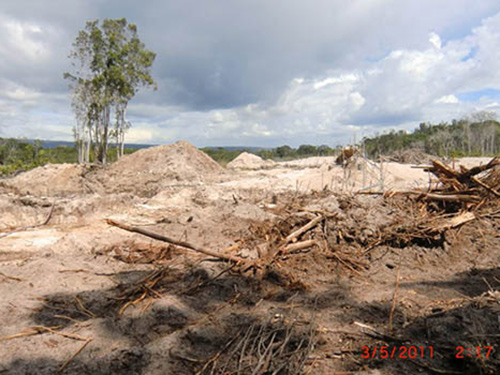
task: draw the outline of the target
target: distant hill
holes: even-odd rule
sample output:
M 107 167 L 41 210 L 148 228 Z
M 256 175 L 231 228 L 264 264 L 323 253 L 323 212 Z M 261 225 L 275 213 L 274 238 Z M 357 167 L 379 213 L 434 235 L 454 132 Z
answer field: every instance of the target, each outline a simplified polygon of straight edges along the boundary
M 216 150 L 221 148 L 228 151 L 241 151 L 246 150 L 254 152 L 266 149 L 261 147 L 234 146 L 230 146 L 216 147 L 208 146 L 202 148 Z M 52 149 L 61 146 L 74 147 L 74 142 L 66 141 L 60 141 L 42 140 L 42 147 Z M 158 145 L 144 144 L 126 143 L 124 148 L 131 149 L 141 149 L 153 147 Z M 19 139 L 33 144 L 34 140 L 32 139 Z M 109 146 L 113 147 L 113 143 Z
M 60 146 L 73 147 L 74 147 L 74 142 L 66 141 L 58 141 L 42 140 L 42 147 L 45 148 L 55 148 Z M 132 149 L 140 149 L 147 148 L 155 146 L 156 145 L 134 144 L 130 143 L 132 144 L 125 144 L 125 148 Z M 35 141 L 31 139 L 26 139 L 28 140 L 23 140 L 32 143 Z
M 259 147 L 239 146 L 221 146 L 217 147 L 207 146 L 208 147 L 203 147 L 200 149 L 209 149 L 214 150 L 223 149 L 229 151 L 243 151 L 248 150 L 246 151 L 256 152 L 261 150 L 265 150 L 268 148 Z

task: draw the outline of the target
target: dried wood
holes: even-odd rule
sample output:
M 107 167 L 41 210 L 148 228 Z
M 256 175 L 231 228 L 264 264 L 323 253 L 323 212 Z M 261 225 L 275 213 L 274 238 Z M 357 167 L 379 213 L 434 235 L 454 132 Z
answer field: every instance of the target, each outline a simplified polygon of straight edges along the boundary
M 301 250 L 307 248 L 308 248 L 317 244 L 317 240 L 307 240 L 305 241 L 299 242 L 285 246 L 282 250 L 283 252 L 288 253 Z
M 444 175 L 445 176 L 452 179 L 457 179 L 460 177 L 460 173 L 457 171 L 447 166 L 443 163 L 440 161 L 436 160 L 432 160 L 431 162 L 433 166 L 430 168 L 430 172 L 431 172 L 437 176 L 438 178 Z
M 472 178 L 471 176 L 471 180 L 493 194 L 498 197 L 500 197 L 500 193 L 495 190 L 491 187 L 477 178 L 473 176 Z
M 419 195 L 420 198 L 427 201 L 439 201 L 460 202 L 464 202 L 477 203 L 481 201 L 481 198 L 473 195 L 461 194 L 444 194 L 432 193 L 410 192 L 406 192 L 409 194 Z
M 476 215 L 472 212 L 463 212 L 460 214 L 452 217 L 439 224 L 440 225 L 429 227 L 430 231 L 438 233 L 445 231 L 449 229 L 455 228 L 460 226 L 475 219 L 476 219 Z
M 304 233 L 311 229 L 324 219 L 324 217 L 322 216 L 318 216 L 312 220 L 302 227 L 288 235 L 285 239 L 283 245 L 285 245 L 291 242 L 298 237 Z
M 173 239 L 138 227 L 132 226 L 127 225 L 127 224 L 110 219 L 106 219 L 106 222 L 110 225 L 114 226 L 127 231 L 137 233 L 160 241 L 165 242 L 200 253 L 216 258 L 221 259 L 225 261 L 237 263 L 248 263 L 248 261 L 242 258 L 233 256 L 229 254 L 221 253 L 197 246 L 187 242 Z
M 59 373 L 63 372 L 65 368 L 69 365 L 74 358 L 80 354 L 83 350 L 93 339 L 92 338 L 88 338 L 76 352 L 59 368 Z
M 476 175 L 481 173 L 498 165 L 500 165 L 500 160 L 497 156 L 485 165 L 482 165 L 474 167 L 464 173 L 461 174 L 461 178 L 469 178 Z

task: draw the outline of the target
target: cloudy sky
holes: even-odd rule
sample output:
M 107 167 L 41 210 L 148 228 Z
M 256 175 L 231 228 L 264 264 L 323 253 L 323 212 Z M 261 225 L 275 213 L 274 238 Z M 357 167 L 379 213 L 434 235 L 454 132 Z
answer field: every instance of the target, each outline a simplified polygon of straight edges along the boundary
M 71 141 L 73 120 L 67 84 L 61 75 L 72 68 L 67 57 L 74 39 L 87 20 L 124 17 L 138 26 L 139 34 L 147 47 L 157 53 L 153 75 L 159 86 L 158 91 L 143 91 L 130 102 L 129 117 L 134 125 L 127 138 L 128 142 L 157 144 L 186 139 L 198 146 L 275 146 L 285 144 L 295 146 L 306 143 L 334 145 L 390 129 L 412 129 L 424 121 L 448 121 L 478 110 L 500 111 L 500 2 L 496 0 L 240 0 L 146 0 L 141 2 L 124 0 L 1 0 L 0 5 L 0 137 L 21 137 Z

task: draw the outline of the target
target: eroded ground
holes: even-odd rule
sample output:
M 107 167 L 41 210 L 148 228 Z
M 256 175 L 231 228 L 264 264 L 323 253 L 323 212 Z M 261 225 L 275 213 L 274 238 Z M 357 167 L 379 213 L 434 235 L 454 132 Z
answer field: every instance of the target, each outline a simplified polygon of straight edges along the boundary
M 380 183 L 379 165 L 355 167 L 345 171 L 328 158 L 315 158 L 254 170 L 223 170 L 183 143 L 167 149 L 145 152 L 107 171 L 81 170 L 71 165 L 55 178 L 51 167 L 36 172 L 28 184 L 28 173 L 2 182 L 0 250 L 0 373 L 13 374 L 162 374 L 381 374 L 422 373 L 497 374 L 500 362 L 500 282 L 498 232 L 499 219 L 494 215 L 479 218 L 428 241 L 384 241 L 373 247 L 379 234 L 389 227 L 410 222 L 421 216 L 422 204 L 410 198 L 352 194 L 357 190 Z M 298 241 L 314 239 L 319 245 L 281 256 L 268 269 L 243 272 L 239 267 L 110 226 L 103 219 L 111 218 L 203 247 L 250 259 L 321 214 L 325 217 Z M 401 190 L 427 186 L 430 175 L 409 165 L 387 163 L 384 167 L 384 189 Z M 424 347 L 424 358 L 392 359 L 363 359 L 363 346 L 382 347 Z M 486 360 L 486 349 L 481 349 L 480 356 L 455 358 L 456 346 L 494 348 Z M 470 167 L 486 160 L 466 160 Z M 434 359 L 428 354 L 429 346 L 434 348 Z M 46 225 L 35 226 L 45 221 L 53 209 Z

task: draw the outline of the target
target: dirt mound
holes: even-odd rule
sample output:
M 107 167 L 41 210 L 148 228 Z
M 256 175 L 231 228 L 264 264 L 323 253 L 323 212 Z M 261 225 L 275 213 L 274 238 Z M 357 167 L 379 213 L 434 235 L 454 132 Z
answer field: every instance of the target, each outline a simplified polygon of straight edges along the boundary
M 258 156 L 247 152 L 243 152 L 226 166 L 230 169 L 259 169 L 268 168 L 273 166 L 276 164 L 270 160 L 265 160 Z
M 30 170 L 10 179 L 4 181 L 5 187 L 12 189 L 18 192 L 22 195 L 28 194 L 38 196 L 64 196 L 91 192 L 92 190 L 85 178 L 86 168 L 83 166 L 72 164 L 47 164 L 47 165 Z
M 117 192 L 132 192 L 140 195 L 151 196 L 156 194 L 162 187 L 181 184 L 191 184 L 214 180 L 223 171 L 222 167 L 207 155 L 186 141 L 180 141 L 173 144 L 144 149 L 124 157 L 101 172 L 100 179 L 108 191 Z
M 439 157 L 428 154 L 419 149 L 407 149 L 405 150 L 397 150 L 389 157 L 390 161 L 406 164 L 429 164 L 431 160 L 441 159 Z

